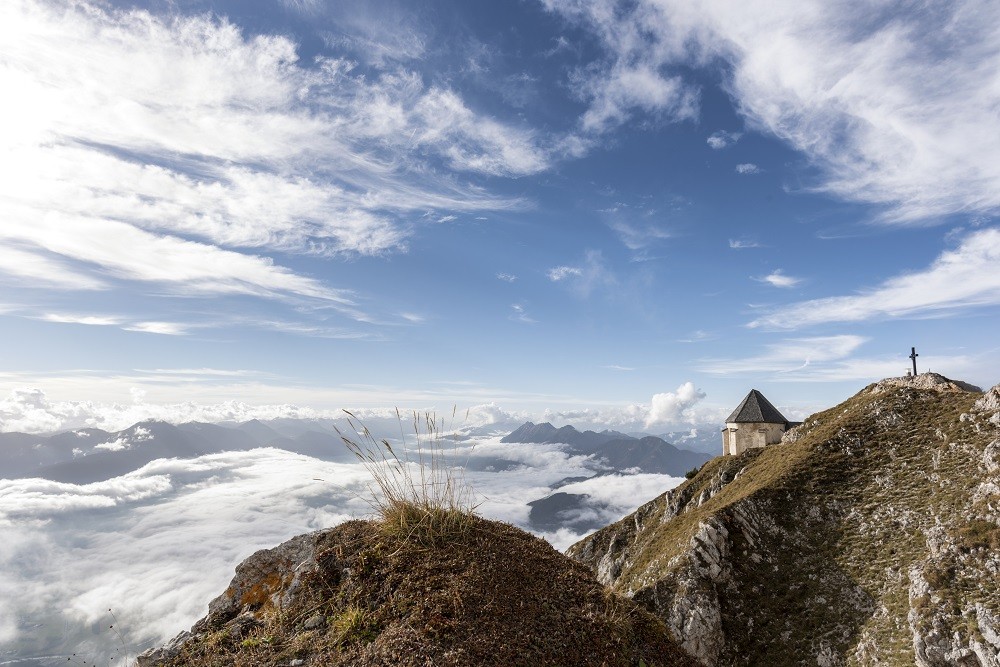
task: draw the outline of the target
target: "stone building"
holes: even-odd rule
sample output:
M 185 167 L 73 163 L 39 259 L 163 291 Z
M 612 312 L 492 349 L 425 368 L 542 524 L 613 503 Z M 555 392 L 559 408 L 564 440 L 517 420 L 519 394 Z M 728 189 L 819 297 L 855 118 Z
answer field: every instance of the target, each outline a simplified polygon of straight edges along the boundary
M 752 389 L 740 404 L 726 420 L 725 428 L 722 429 L 723 455 L 734 455 L 742 453 L 751 448 L 761 448 L 771 444 L 780 443 L 783 433 L 793 425 L 756 389 Z

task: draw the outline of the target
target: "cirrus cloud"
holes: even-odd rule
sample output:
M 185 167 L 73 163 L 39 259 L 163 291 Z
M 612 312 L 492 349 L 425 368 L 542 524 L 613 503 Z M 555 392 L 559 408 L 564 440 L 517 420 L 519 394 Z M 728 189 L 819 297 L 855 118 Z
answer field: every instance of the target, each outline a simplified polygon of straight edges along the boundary
M 0 275 L 38 285 L 93 290 L 154 285 L 158 292 L 188 296 L 245 295 L 298 304 L 302 298 L 333 303 L 345 317 L 365 322 L 372 318 L 355 307 L 350 292 L 277 264 L 271 254 L 368 255 L 404 250 L 417 225 L 459 213 L 517 209 L 525 205 L 519 198 L 491 196 L 473 177 L 520 176 L 548 169 L 550 151 L 532 129 L 506 124 L 476 112 L 453 89 L 426 84 L 419 74 L 389 63 L 374 73 L 357 74 L 353 63 L 332 57 L 300 62 L 295 42 L 284 36 L 248 33 L 224 18 L 114 9 L 99 2 L 47 3 L 15 0 L 0 5 L 0 88 L 18 104 L 7 106 L 1 126 L 0 201 Z
M 1000 305 L 1000 273 L 996 269 L 1000 260 L 1000 230 L 992 228 L 973 232 L 964 237 L 957 248 L 943 252 L 928 268 L 892 278 L 877 286 L 853 295 L 833 296 L 788 304 L 752 321 L 748 326 L 781 329 L 793 329 L 834 322 L 856 322 L 885 319 L 943 317 L 969 308 Z
M 775 136 L 806 155 L 819 169 L 818 189 L 846 199 L 885 207 L 881 221 L 911 225 L 955 214 L 996 214 L 1000 209 L 1000 134 L 993 132 L 1000 95 L 994 76 L 1000 65 L 1000 6 L 989 0 L 960 0 L 935 6 L 932 12 L 919 3 L 881 5 L 855 0 L 835 4 L 816 0 L 754 0 L 736 4 L 723 0 L 692 3 L 681 0 L 544 0 L 545 7 L 589 28 L 605 46 L 605 58 L 586 71 L 580 86 L 592 99 L 589 115 L 595 123 L 607 123 L 650 106 L 647 98 L 623 94 L 625 74 L 644 72 L 648 91 L 664 90 L 669 82 L 674 102 L 697 94 L 693 84 L 674 72 L 724 61 L 729 80 L 727 88 L 749 127 Z

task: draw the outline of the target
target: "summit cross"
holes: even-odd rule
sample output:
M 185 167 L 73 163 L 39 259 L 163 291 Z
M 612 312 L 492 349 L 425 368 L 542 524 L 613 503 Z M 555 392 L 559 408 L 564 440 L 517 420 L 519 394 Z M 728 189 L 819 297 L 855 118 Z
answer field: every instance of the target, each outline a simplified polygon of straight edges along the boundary
M 913 370 L 913 375 L 916 376 L 917 374 L 916 359 L 919 355 L 915 352 L 915 347 L 911 347 L 911 355 L 908 357 L 912 360 Z

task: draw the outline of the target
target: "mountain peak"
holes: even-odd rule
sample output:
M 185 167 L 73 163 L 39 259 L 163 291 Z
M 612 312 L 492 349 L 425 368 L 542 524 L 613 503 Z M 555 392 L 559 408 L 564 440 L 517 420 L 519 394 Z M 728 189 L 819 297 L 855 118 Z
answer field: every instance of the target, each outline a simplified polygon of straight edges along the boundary
M 236 576 L 223 594 L 210 603 L 208 615 L 164 647 L 145 652 L 138 660 L 139 667 L 207 667 L 211 665 L 250 664 L 262 667 L 294 665 L 371 667 L 382 665 L 413 667 L 428 665 L 500 667 L 517 664 L 633 667 L 644 663 L 696 667 L 696 663 L 677 647 L 662 624 L 632 600 L 607 593 L 592 575 L 541 540 L 507 524 L 474 518 L 469 528 L 432 547 L 389 533 L 375 522 L 352 521 L 334 528 L 299 536 L 273 549 L 258 551 L 236 568 Z
M 996 508 L 1000 500 L 1000 386 L 983 395 L 935 373 L 909 378 L 891 378 L 869 386 L 836 407 L 811 416 L 784 436 L 783 443 L 711 460 L 693 478 L 570 548 L 568 554 L 593 568 L 603 582 L 654 609 L 691 653 L 708 665 L 749 664 L 958 664 L 959 656 L 968 656 L 970 664 L 995 665 L 1000 654 L 1000 591 L 994 574 L 1000 565 L 1000 525 Z

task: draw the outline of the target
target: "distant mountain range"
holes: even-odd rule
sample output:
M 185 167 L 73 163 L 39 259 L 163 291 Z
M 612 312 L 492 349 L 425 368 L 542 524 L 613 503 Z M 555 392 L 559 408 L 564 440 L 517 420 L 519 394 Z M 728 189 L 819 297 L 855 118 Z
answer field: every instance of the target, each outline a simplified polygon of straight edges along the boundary
M 272 447 L 325 460 L 351 462 L 355 460 L 336 433 L 319 424 L 306 420 L 276 420 L 272 423 L 253 420 L 233 426 L 194 422 L 175 425 L 160 421 L 143 421 L 121 431 L 111 432 L 93 428 L 81 429 L 47 436 L 18 433 L 0 433 L 0 478 L 38 477 L 55 481 L 82 484 L 107 480 L 133 471 L 154 460 L 165 458 L 187 458 L 230 451 L 246 451 L 260 447 Z
M 559 443 L 568 445 L 572 453 L 593 456 L 595 460 L 603 462 L 609 469 L 621 471 L 633 470 L 638 472 L 682 476 L 712 458 L 709 454 L 682 449 L 656 436 L 636 437 L 611 430 L 596 432 L 588 430 L 581 432 L 571 426 L 557 428 L 549 423 L 536 424 L 527 422 L 500 440 L 505 443 Z
M 557 428 L 549 423 L 536 424 L 527 422 L 500 440 L 505 443 L 565 444 L 567 453 L 592 457 L 597 476 L 624 472 L 631 473 L 663 474 L 678 477 L 698 468 L 713 457 L 708 454 L 679 448 L 659 437 L 646 435 L 636 437 L 611 430 L 596 432 L 590 430 L 580 431 L 571 426 Z M 552 494 L 529 502 L 529 523 L 535 530 L 554 531 L 564 527 L 583 532 L 600 528 L 603 504 L 586 494 L 566 492 L 558 489 L 581 479 L 571 478 L 552 485 Z
M 175 425 L 161 421 L 143 421 L 116 433 L 90 427 L 48 436 L 0 432 L 0 478 L 13 479 L 35 477 L 64 483 L 85 484 L 104 481 L 132 472 L 159 458 L 193 458 L 205 455 L 270 447 L 327 461 L 353 463 L 357 460 L 345 447 L 333 421 L 280 419 L 265 422 L 258 420 L 224 425 L 194 422 Z M 552 485 L 550 494 L 533 500 L 525 499 L 530 508 L 529 524 L 538 531 L 555 531 L 564 526 L 583 533 L 604 526 L 613 510 L 605 501 L 585 493 L 559 489 L 564 486 L 601 476 L 644 473 L 680 477 L 704 464 L 712 456 L 676 447 L 659 437 L 644 435 L 638 437 L 611 430 L 598 432 L 527 422 L 500 440 L 505 443 L 559 444 L 566 455 L 586 457 L 584 465 L 592 474 L 564 479 Z M 524 466 L 521 461 L 491 452 L 471 456 L 463 463 L 469 470 L 488 472 L 514 471 Z M 455 440 L 464 440 L 469 434 L 456 434 Z

